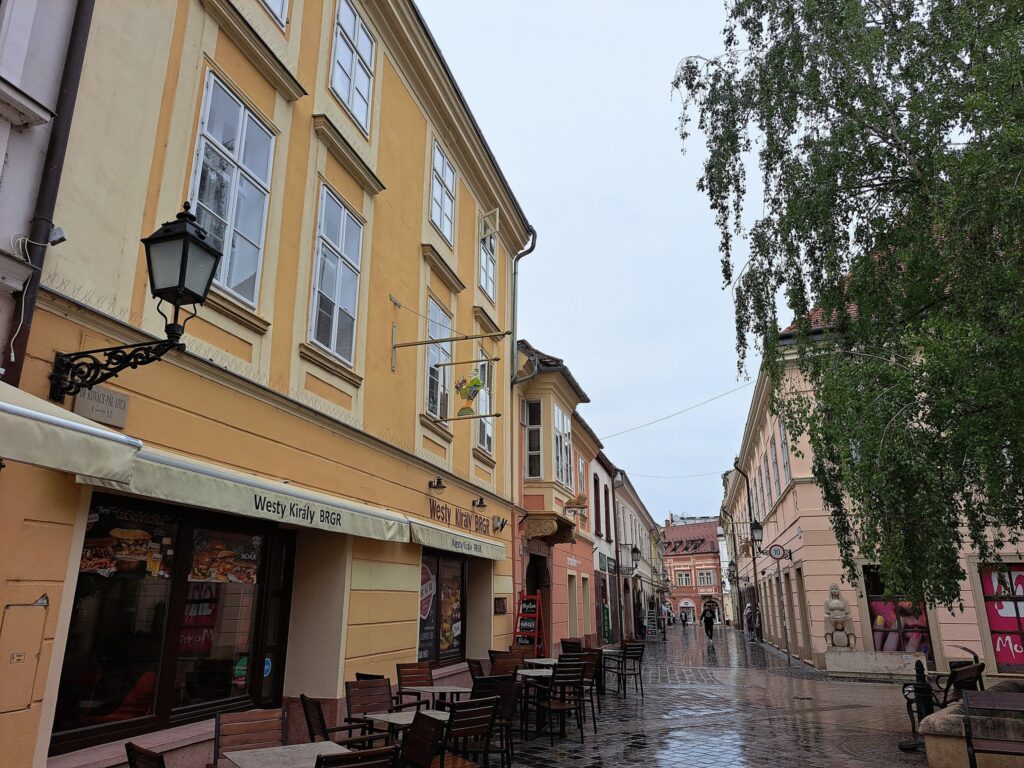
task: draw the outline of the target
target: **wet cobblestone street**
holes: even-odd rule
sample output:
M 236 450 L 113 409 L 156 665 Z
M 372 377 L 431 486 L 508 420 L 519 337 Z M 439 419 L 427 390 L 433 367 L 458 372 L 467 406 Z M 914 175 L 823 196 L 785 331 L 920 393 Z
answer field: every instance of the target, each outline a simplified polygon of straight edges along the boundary
M 625 700 L 611 691 L 603 698 L 596 736 L 590 721 L 585 724 L 585 743 L 579 744 L 579 732 L 572 723 L 565 738 L 556 737 L 553 751 L 545 734 L 517 747 L 516 764 L 535 767 L 598 768 L 627 765 L 709 768 L 757 768 L 764 765 L 779 768 L 882 768 L 926 765 L 923 753 L 906 755 L 896 748 L 899 741 L 909 736 L 909 726 L 898 684 L 829 681 L 824 674 L 796 661 L 788 668 L 784 654 L 746 641 L 740 632 L 716 626 L 713 644 L 693 628 L 669 627 L 667 641 L 649 641 L 644 662 L 644 699 L 634 692 L 630 681 Z

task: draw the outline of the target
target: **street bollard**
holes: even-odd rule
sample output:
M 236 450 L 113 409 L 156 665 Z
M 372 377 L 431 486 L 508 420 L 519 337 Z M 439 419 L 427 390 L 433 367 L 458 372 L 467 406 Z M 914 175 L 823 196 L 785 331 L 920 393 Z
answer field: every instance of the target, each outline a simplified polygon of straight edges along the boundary
M 914 702 L 916 710 L 916 723 L 912 723 L 913 735 L 911 739 L 899 743 L 898 748 L 903 751 L 912 751 L 924 749 L 924 739 L 917 729 L 924 718 L 934 713 L 933 690 L 926 677 L 924 663 L 919 659 L 915 664 L 915 680 L 913 684 L 914 696 Z

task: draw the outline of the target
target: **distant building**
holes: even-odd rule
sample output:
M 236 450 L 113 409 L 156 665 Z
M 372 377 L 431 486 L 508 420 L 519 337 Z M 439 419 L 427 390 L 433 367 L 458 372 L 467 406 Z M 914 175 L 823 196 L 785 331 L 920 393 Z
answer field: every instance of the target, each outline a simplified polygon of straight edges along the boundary
M 719 522 L 717 517 L 704 517 L 676 519 L 670 516 L 664 528 L 665 550 L 664 558 L 670 586 L 669 602 L 673 611 L 681 615 L 685 614 L 691 622 L 708 606 L 715 612 L 717 621 L 723 621 L 725 617 L 721 565 L 717 533 Z

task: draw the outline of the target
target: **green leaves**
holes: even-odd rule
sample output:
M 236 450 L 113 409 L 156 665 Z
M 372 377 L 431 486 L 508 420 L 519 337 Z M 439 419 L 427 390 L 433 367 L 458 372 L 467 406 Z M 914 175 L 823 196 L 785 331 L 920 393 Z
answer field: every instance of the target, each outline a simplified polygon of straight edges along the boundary
M 778 386 L 777 406 L 792 431 L 806 434 L 815 453 L 814 467 L 851 579 L 856 579 L 855 556 L 876 560 L 889 590 L 950 606 L 959 601 L 963 547 L 988 561 L 999 555 L 992 541 L 1014 547 L 1024 522 L 1024 175 L 1024 3 L 972 0 L 730 0 L 721 56 L 684 58 L 673 82 L 685 98 L 680 130 L 685 141 L 694 116 L 710 150 L 697 186 L 707 194 L 719 229 L 723 279 L 735 289 L 739 367 L 753 340 Z M 762 177 L 761 215 L 744 227 L 748 168 L 755 158 Z M 776 302 L 781 294 L 799 322 L 792 338 L 780 339 Z M 749 242 L 749 265 L 737 270 L 736 236 Z M 791 385 L 795 368 L 815 393 L 811 398 Z M 816 306 L 826 327 L 815 327 L 807 315 Z

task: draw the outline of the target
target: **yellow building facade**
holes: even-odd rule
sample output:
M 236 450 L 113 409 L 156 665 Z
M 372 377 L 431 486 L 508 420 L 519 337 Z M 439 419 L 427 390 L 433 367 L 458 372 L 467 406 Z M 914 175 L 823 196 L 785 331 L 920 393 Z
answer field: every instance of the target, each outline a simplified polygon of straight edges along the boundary
M 181 0 L 156 3 L 106 0 L 96 6 L 56 213 L 69 241 L 47 255 L 20 386 L 47 427 L 103 431 L 70 412 L 98 421 L 133 454 L 125 472 L 104 472 L 44 458 L 9 461 L 0 474 L 0 597 L 6 607 L 36 607 L 5 624 L 4 642 L 26 652 L 17 695 L 0 710 L 0 734 L 13 765 L 119 765 L 125 737 L 179 755 L 179 765 L 208 763 L 214 712 L 283 704 L 294 711 L 289 731 L 306 740 L 294 700 L 301 692 L 320 699 L 333 717 L 355 672 L 393 674 L 396 662 L 435 661 L 441 679 L 462 674 L 465 660 L 509 642 L 512 616 L 495 612 L 495 597 L 513 601 L 512 527 L 514 502 L 512 393 L 513 259 L 530 245 L 532 231 L 419 13 L 409 0 Z M 185 328 L 186 351 L 122 374 L 88 396 L 69 397 L 55 416 L 44 406 L 54 354 L 160 339 L 164 323 L 150 294 L 141 239 L 175 215 L 184 199 L 224 254 L 209 299 Z M 458 378 L 477 375 L 483 383 L 471 418 L 459 418 Z

